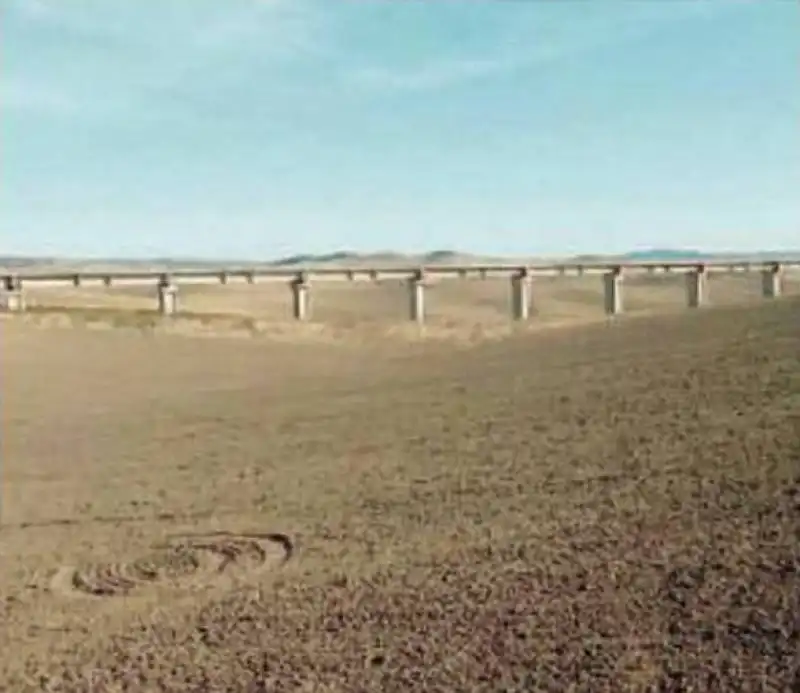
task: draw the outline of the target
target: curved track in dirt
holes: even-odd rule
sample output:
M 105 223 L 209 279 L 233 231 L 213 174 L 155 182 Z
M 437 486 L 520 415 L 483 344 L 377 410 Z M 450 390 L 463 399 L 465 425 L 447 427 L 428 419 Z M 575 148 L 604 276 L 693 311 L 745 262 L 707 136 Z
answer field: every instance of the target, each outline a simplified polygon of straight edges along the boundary
M 294 544 L 288 535 L 281 533 L 237 533 L 221 531 L 215 532 L 177 535 L 155 546 L 150 554 L 129 562 L 99 563 L 78 567 L 62 566 L 50 580 L 50 591 L 65 596 L 111 597 L 129 595 L 135 590 L 154 584 L 176 584 L 190 579 L 213 580 L 214 576 L 229 572 L 256 573 L 283 564 L 291 558 L 294 552 Z

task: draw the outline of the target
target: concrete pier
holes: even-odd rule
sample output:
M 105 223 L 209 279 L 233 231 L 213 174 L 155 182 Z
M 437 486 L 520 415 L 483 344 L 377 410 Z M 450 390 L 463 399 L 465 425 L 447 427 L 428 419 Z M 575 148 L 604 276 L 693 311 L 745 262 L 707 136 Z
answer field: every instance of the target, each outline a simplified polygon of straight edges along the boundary
M 410 319 L 420 325 L 424 323 L 425 319 L 425 290 L 426 286 L 423 271 L 418 271 L 409 281 L 409 309 Z
M 699 308 L 706 302 L 707 294 L 707 281 L 708 273 L 704 265 L 700 265 L 695 269 L 688 272 L 686 276 L 687 306 L 691 308 Z
M 161 315 L 166 316 L 173 315 L 177 312 L 178 304 L 178 290 L 176 286 L 168 275 L 162 275 L 159 280 L 158 287 L 158 310 Z
M 291 286 L 293 299 L 293 315 L 294 319 L 301 321 L 307 320 L 309 316 L 310 300 L 310 284 L 306 276 L 301 273 L 291 282 Z
M 512 306 L 512 318 L 517 321 L 523 321 L 529 319 L 530 309 L 530 303 L 531 283 L 529 273 L 527 269 L 521 269 L 511 278 Z
M 782 267 L 777 263 L 765 269 L 761 272 L 762 280 L 762 294 L 764 298 L 771 299 L 777 298 L 781 295 L 782 287 Z
M 14 276 L 6 276 L 3 281 L 2 306 L 5 311 L 10 312 L 21 312 L 25 310 L 25 301 L 20 280 Z
M 623 312 L 623 307 L 622 268 L 618 266 L 603 275 L 604 289 L 604 307 L 606 315 L 613 316 Z

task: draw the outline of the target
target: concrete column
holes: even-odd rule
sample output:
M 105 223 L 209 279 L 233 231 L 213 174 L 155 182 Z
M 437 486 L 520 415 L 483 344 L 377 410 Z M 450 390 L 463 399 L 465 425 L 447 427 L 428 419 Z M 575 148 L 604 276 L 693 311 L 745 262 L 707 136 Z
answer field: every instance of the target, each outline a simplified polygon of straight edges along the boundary
M 4 277 L 3 284 L 3 308 L 9 312 L 21 312 L 25 310 L 25 301 L 21 282 L 18 277 L 12 275 Z
M 780 264 L 777 263 L 762 270 L 762 294 L 764 298 L 770 299 L 777 298 L 781 295 L 782 289 L 782 273 Z
M 423 271 L 419 271 L 409 280 L 410 319 L 420 325 L 424 323 L 425 317 L 425 280 Z
M 162 316 L 174 315 L 177 311 L 177 303 L 178 293 L 177 286 L 171 282 L 171 278 L 167 275 L 162 275 L 158 284 L 158 311 Z
M 605 313 L 610 316 L 619 314 L 623 312 L 622 270 L 618 265 L 604 275 L 604 301 Z
M 310 284 L 305 274 L 301 273 L 293 280 L 291 284 L 293 299 L 293 315 L 294 319 L 301 321 L 307 320 L 309 315 L 310 289 Z
M 686 274 L 687 305 L 691 308 L 697 308 L 703 305 L 706 300 L 706 287 L 708 274 L 705 266 L 701 265 Z
M 527 269 L 521 269 L 511 278 L 512 300 L 512 318 L 517 321 L 523 321 L 529 319 L 530 307 L 530 277 Z

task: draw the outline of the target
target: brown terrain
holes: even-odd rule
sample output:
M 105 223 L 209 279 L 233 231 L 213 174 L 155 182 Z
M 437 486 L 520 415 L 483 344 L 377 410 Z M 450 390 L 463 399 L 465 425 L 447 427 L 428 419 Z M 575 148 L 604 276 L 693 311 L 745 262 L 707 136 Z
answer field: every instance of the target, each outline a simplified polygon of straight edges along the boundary
M 2 508 L 0 512 L 0 691 L 327 691 L 788 691 L 800 689 L 800 297 L 761 301 L 757 275 L 712 277 L 711 308 L 684 310 L 682 284 L 645 277 L 632 283 L 625 302 L 637 316 L 604 321 L 599 277 L 545 279 L 534 285 L 537 312 L 528 328 L 508 327 L 508 282 L 452 281 L 431 289 L 431 335 L 446 332 L 470 348 L 393 329 L 405 320 L 406 294 L 401 285 L 315 284 L 314 323 L 298 327 L 284 321 L 290 300 L 285 286 L 184 287 L 186 310 L 252 320 L 242 339 L 204 339 L 159 329 L 153 316 L 110 309 L 153 309 L 152 288 L 31 290 L 31 301 L 49 309 L 2 321 Z M 81 329 L 86 324 L 137 329 Z

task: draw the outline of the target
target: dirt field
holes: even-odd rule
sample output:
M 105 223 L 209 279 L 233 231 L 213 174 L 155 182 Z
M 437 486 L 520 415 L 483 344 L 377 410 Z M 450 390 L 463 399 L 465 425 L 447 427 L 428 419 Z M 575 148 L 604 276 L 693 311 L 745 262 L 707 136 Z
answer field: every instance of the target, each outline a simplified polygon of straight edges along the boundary
M 524 334 L 457 350 L 438 342 L 333 343 L 209 340 L 141 332 L 47 329 L 16 320 L 2 321 L 2 524 L 0 528 L 0 691 L 790 691 L 800 682 L 800 300 L 778 300 Z M 486 314 L 507 314 L 499 292 Z

